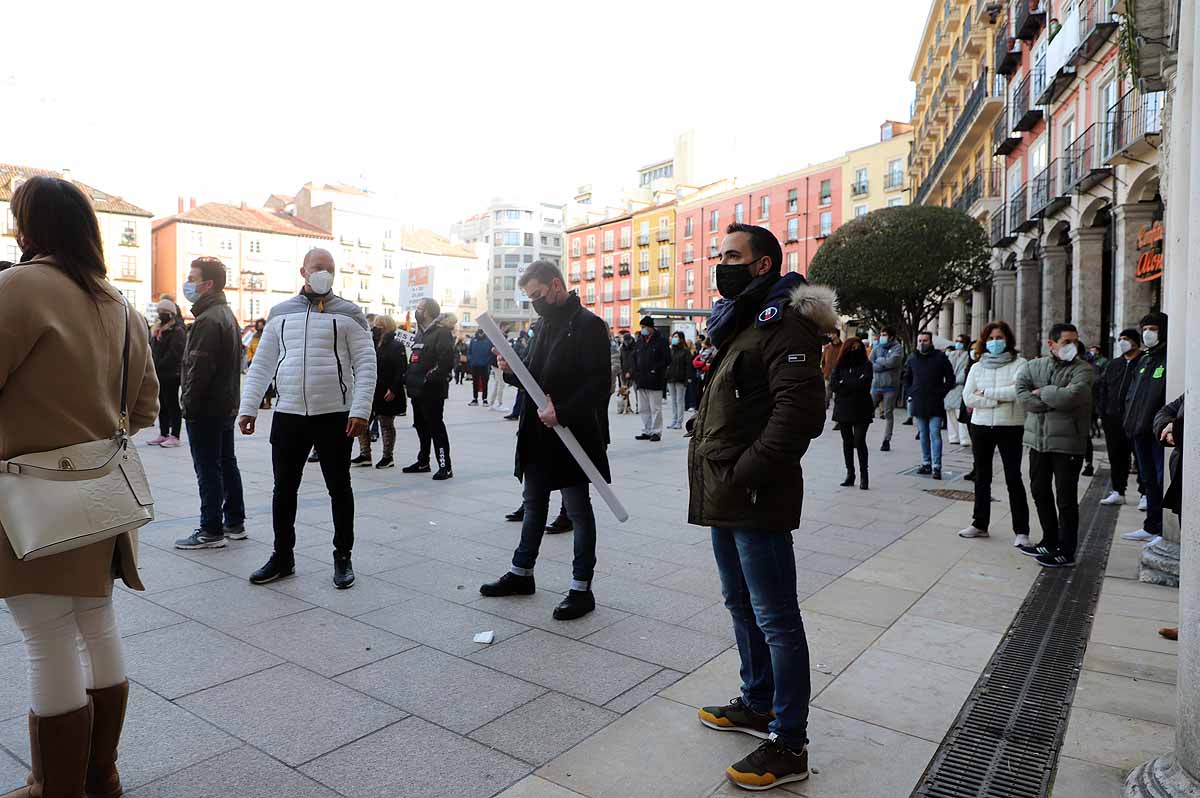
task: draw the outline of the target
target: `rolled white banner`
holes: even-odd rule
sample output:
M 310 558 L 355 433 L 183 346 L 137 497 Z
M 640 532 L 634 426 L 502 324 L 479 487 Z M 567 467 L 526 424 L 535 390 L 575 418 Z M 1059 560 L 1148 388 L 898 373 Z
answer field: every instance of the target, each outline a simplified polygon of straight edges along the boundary
M 529 399 L 533 400 L 539 411 L 547 406 L 547 397 L 513 349 L 496 323 L 487 312 L 477 317 L 478 325 L 486 334 L 501 357 L 508 363 L 511 370 L 523 387 Z M 619 522 L 623 523 L 628 520 L 629 514 L 611 487 L 598 470 L 571 431 L 562 425 L 552 427 L 573 458 L 582 469 Z

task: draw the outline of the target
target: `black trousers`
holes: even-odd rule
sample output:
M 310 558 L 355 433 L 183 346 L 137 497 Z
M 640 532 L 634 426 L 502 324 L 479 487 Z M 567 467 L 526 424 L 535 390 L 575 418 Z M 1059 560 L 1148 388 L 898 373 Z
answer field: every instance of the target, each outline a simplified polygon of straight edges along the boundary
M 422 396 L 413 398 L 412 403 L 415 427 L 419 438 L 420 446 L 417 462 L 426 465 L 430 464 L 431 445 L 439 467 L 451 469 L 450 448 L 447 431 L 443 418 L 445 400 L 441 398 L 430 398 Z
M 1079 523 L 1079 510 L 1077 492 L 1082 460 L 1081 456 L 1058 453 L 1045 453 L 1030 449 L 1030 469 L 1031 491 L 1043 531 L 1042 545 L 1073 559 L 1077 543 Z
M 990 525 L 994 453 L 999 449 L 1011 510 L 1014 535 L 1028 535 L 1030 531 L 1030 512 L 1021 467 L 1023 452 L 1022 441 L 1024 426 L 1004 426 L 990 427 L 971 424 L 969 428 L 973 445 L 975 477 L 975 495 L 973 525 L 978 529 L 987 531 Z
M 488 366 L 475 366 L 470 368 L 473 382 L 473 398 L 477 400 L 482 396 L 483 401 L 487 401 L 487 396 L 489 373 L 490 370 Z
M 1133 454 L 1132 443 L 1124 431 L 1122 421 L 1118 419 L 1111 419 L 1106 417 L 1102 421 L 1103 429 L 1108 451 L 1108 456 L 1111 472 L 1111 484 L 1112 490 L 1122 495 L 1126 494 L 1130 471 L 1130 465 Z M 1138 479 L 1139 492 L 1144 493 L 1140 473 Z
M 863 475 L 868 474 L 868 448 L 866 442 L 866 437 L 870 422 L 864 422 L 855 424 L 843 423 L 840 428 L 844 458 L 847 474 L 855 474 L 854 455 L 857 450 L 859 467 Z
M 276 554 L 290 558 L 295 548 L 295 523 L 297 512 L 297 496 L 310 450 L 315 450 L 331 501 L 334 527 L 334 551 L 340 553 L 350 553 L 353 546 L 354 501 L 350 473 L 350 461 L 353 439 L 346 435 L 347 412 L 310 416 L 276 412 L 272 421 L 270 436 L 274 482 L 272 509 Z
M 179 393 L 180 389 L 180 383 L 178 379 L 168 379 L 160 380 L 159 393 L 160 410 L 159 415 L 160 432 L 162 436 L 172 436 L 178 438 L 181 432 L 182 418 Z

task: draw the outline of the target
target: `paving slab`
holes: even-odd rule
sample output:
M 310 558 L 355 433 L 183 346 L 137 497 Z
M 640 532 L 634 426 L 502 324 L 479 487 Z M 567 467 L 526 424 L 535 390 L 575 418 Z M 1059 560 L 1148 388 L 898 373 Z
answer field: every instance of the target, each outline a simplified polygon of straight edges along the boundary
M 829 674 L 839 673 L 868 648 L 885 630 L 881 627 L 805 610 L 803 618 L 809 649 L 811 667 L 815 670 Z
M 26 786 L 26 777 L 29 772 L 28 766 L 4 750 L 0 750 L 0 790 L 13 791 Z
M 143 598 L 134 592 L 123 590 L 113 590 L 114 609 L 117 617 L 117 626 L 122 638 L 184 622 L 189 620 L 184 616 L 169 610 Z M 10 642 L 0 633 L 0 644 Z M 18 632 L 17 640 L 21 639 Z
M 580 794 L 574 792 L 534 775 L 530 775 L 500 794 L 495 798 L 580 798 Z
M 1133 617 L 1100 613 L 1094 616 L 1091 641 L 1127 648 L 1137 649 L 1175 655 L 1178 651 L 1178 642 L 1167 640 L 1158 635 L 1157 631 L 1163 624 Z
M 1174 685 L 1177 681 L 1178 660 L 1176 655 L 1128 648 L 1092 641 L 1087 647 L 1083 667 L 1088 670 Z
M 684 677 L 683 673 L 664 668 L 647 679 L 613 699 L 604 705 L 606 709 L 623 714 L 630 711 Z
M 170 700 L 278 665 L 284 660 L 260 648 L 249 645 L 221 632 L 194 622 L 186 622 L 132 636 L 124 640 L 129 678 L 142 684 Z M 170 657 L 159 656 L 160 652 L 170 652 Z
M 907 609 L 920 598 L 921 593 L 847 578 L 840 579 L 801 602 L 801 611 L 813 611 L 849 620 L 880 626 L 888 626 L 904 614 Z
M 185 769 L 126 794 L 127 798 L 213 798 L 219 796 L 235 795 L 242 798 L 337 798 L 338 794 L 266 755 L 247 746 L 220 755 Z
M 228 577 L 152 595 L 151 601 L 209 626 L 225 630 L 241 628 L 263 621 L 310 609 L 314 606 L 261 586 L 255 586 L 240 578 Z
M 690 672 L 729 647 L 727 640 L 649 618 L 634 616 L 616 622 L 583 639 L 587 643 L 679 671 Z
M 1055 778 L 1050 795 L 1054 798 L 1114 798 L 1123 795 L 1126 771 L 1121 769 L 1084 761 L 1067 756 L 1059 756 Z
M 493 748 L 537 766 L 542 765 L 590 736 L 618 718 L 619 714 L 556 692 L 549 692 L 475 730 L 469 737 Z
M 1007 630 L 1023 602 L 1024 597 L 1014 597 L 939 584 L 924 594 L 911 608 L 910 614 L 1000 634 Z
M 341 615 L 353 617 L 387 607 L 394 606 L 422 594 L 356 571 L 356 579 L 351 589 L 342 590 L 335 587 L 328 573 L 323 571 L 318 573 L 305 574 L 271 583 L 268 587 L 289 596 L 332 611 Z
M 593 590 L 599 602 L 623 611 L 671 623 L 677 623 L 684 620 L 710 605 L 711 600 L 690 594 L 642 582 L 622 576 L 603 576 L 597 578 L 593 586 Z
M 506 569 L 498 568 L 494 573 L 468 569 L 462 566 L 429 560 L 421 560 L 414 564 L 381 572 L 375 575 L 380 579 L 420 593 L 437 597 L 454 603 L 468 604 L 481 598 L 478 589 L 481 584 L 493 581 Z
M 966 670 L 978 674 L 982 672 L 1002 639 L 1002 634 L 985 631 L 962 625 L 910 615 L 900 619 L 881 636 L 876 644 L 879 649 Z
M 455 655 L 464 656 L 484 650 L 488 645 L 474 642 L 474 634 L 492 630 L 495 634 L 494 646 L 527 631 L 526 626 L 471 607 L 463 606 L 431 596 L 421 596 L 397 605 L 359 616 L 358 620 L 420 643 Z
M 1175 730 L 1172 726 L 1079 707 L 1074 707 L 1071 712 L 1062 750 L 1064 755 L 1106 767 L 1118 768 L 1127 772 L 1139 764 L 1174 749 Z
M 30 708 L 28 669 L 28 660 L 25 646 L 23 641 L 0 646 L 0 672 L 8 677 L 0 680 L 0 720 L 18 717 L 25 718 Z
M 238 638 L 323 676 L 332 677 L 417 646 L 416 642 L 390 633 L 379 628 L 347 618 L 325 609 L 317 608 L 239 629 L 234 633 Z
M 467 606 L 490 614 L 502 617 L 526 626 L 535 627 L 571 638 L 580 639 L 623 619 L 630 617 L 628 613 L 599 604 L 594 611 L 583 617 L 569 622 L 559 621 L 553 618 L 553 610 L 565 598 L 562 594 L 540 589 L 533 595 L 496 598 L 481 597 Z
M 1175 725 L 1177 721 L 1177 690 L 1175 685 L 1086 670 L 1081 672 L 1072 704 L 1077 708 L 1081 707 L 1117 715 L 1171 725 Z
M 882 553 L 862 563 L 848 573 L 848 577 L 855 580 L 923 593 L 935 584 L 952 566 L 947 564 L 930 561 L 917 561 L 886 556 Z

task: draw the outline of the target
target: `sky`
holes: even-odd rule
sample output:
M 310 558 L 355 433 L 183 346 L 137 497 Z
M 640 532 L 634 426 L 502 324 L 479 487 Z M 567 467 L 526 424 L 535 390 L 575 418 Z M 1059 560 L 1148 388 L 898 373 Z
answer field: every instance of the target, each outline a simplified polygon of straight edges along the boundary
M 451 222 L 484 209 L 493 196 L 565 202 L 584 183 L 634 183 L 637 168 L 671 156 L 676 136 L 690 128 L 736 137 L 735 176 L 744 181 L 781 174 L 873 142 L 883 119 L 907 119 L 914 89 L 908 75 L 928 9 L 928 0 L 743 0 L 737 3 L 673 0 L 542 0 L 406 2 L 209 0 L 205 3 L 68 0 L 55 3 L 11 3 L 4 13 L 7 38 L 0 67 L 0 162 L 72 171 L 73 177 L 165 216 L 176 211 L 176 197 L 261 205 L 271 193 L 292 194 L 309 180 L 363 185 L 395 205 L 406 221 L 447 233 Z

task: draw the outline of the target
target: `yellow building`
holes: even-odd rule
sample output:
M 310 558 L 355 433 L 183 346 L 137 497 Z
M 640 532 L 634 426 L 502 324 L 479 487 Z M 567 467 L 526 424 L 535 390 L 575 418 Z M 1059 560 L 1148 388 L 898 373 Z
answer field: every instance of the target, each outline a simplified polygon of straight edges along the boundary
M 909 173 L 914 203 L 957 207 L 988 226 L 990 215 L 1000 207 L 1003 164 L 995 161 L 992 130 L 1003 123 L 1007 82 L 996 70 L 1005 71 L 1011 48 L 1005 25 L 996 25 L 996 16 L 1002 5 L 992 0 L 933 0 L 909 77 L 917 84 L 912 119 L 916 129 Z
M 662 306 L 670 303 L 674 289 L 674 245 L 676 217 L 675 201 L 634 211 L 632 222 L 635 253 L 633 259 L 633 295 L 634 322 L 638 318 L 637 309 L 641 304 Z
M 846 185 L 843 195 L 843 220 L 849 220 L 880 208 L 908 204 L 910 200 L 907 194 L 909 187 L 907 173 L 908 158 L 913 139 L 912 124 L 889 120 L 881 125 L 879 142 L 847 152 L 844 173 Z

